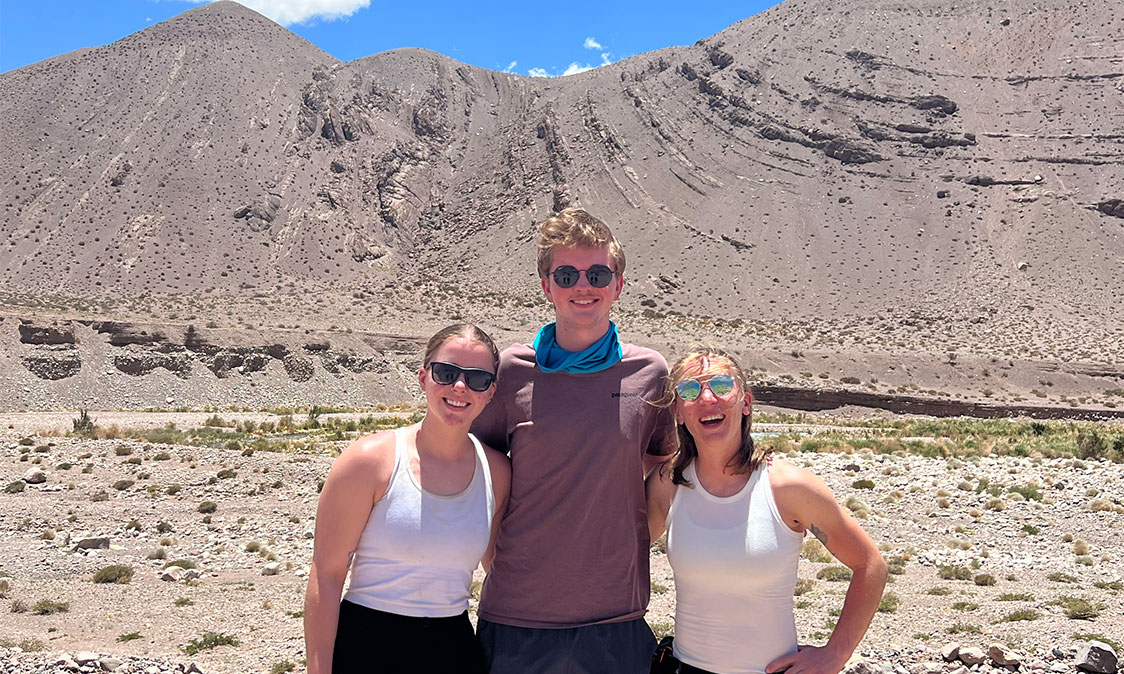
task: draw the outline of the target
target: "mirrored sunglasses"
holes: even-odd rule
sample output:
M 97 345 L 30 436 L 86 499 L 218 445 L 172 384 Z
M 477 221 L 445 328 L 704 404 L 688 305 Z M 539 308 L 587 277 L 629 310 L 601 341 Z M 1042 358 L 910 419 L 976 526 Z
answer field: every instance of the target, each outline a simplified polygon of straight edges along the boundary
M 696 400 L 701 394 L 704 386 L 708 386 L 713 394 L 717 397 L 723 397 L 735 390 L 735 382 L 733 376 L 726 374 L 717 374 L 704 381 L 693 378 L 680 381 L 676 386 L 676 393 L 682 400 L 690 402 Z

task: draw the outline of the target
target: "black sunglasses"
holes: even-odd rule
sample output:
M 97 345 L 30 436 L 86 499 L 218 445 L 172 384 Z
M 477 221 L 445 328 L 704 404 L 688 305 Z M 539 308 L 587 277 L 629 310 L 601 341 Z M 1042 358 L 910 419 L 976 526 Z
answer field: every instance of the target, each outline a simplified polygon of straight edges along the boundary
M 579 270 L 569 265 L 564 265 L 556 268 L 551 274 L 556 284 L 562 288 L 570 288 L 576 285 L 580 279 L 580 275 L 583 271 L 591 287 L 604 288 L 610 284 L 616 272 L 604 265 L 594 265 L 586 270 Z
M 441 385 L 452 385 L 463 375 L 466 386 L 470 389 L 477 392 L 484 392 L 492 385 L 496 378 L 495 374 L 486 370 L 474 368 L 463 368 L 457 365 L 447 362 L 433 361 L 427 366 L 430 370 L 434 381 Z

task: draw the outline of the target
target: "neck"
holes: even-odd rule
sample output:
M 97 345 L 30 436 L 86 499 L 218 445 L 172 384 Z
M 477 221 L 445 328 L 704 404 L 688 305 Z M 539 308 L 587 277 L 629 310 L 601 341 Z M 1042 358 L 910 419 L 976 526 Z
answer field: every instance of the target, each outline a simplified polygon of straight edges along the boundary
M 729 465 L 739 449 L 737 445 L 724 445 L 712 446 L 696 444 L 697 451 L 696 464 L 696 471 L 714 479 L 718 479 L 735 475 Z
M 464 427 L 446 425 L 434 420 L 427 414 L 418 426 L 415 443 L 419 454 L 447 460 L 459 458 L 463 455 L 470 444 L 466 443 L 468 428 Z
M 573 326 L 556 323 L 555 332 L 555 339 L 558 346 L 564 350 L 572 353 L 582 351 L 588 348 L 605 336 L 611 327 L 607 319 L 603 324 L 599 324 L 588 328 L 581 326 Z

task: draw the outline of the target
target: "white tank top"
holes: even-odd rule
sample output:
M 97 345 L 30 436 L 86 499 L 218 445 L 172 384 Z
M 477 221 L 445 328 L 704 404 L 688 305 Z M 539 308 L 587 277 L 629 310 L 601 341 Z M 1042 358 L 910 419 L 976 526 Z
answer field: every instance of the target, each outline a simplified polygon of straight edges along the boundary
M 694 488 L 678 485 L 668 515 L 667 555 L 673 571 L 676 593 L 674 655 L 685 663 L 719 674 L 763 674 L 769 661 L 798 649 L 793 609 L 793 596 L 803 535 L 788 528 L 776 509 L 766 464 L 752 474 L 744 488 L 731 497 L 717 497 L 707 492 L 698 480 L 693 462 L 683 473 Z
M 411 472 L 402 428 L 395 431 L 395 466 L 384 497 L 374 504 L 358 543 L 352 563 L 346 600 L 377 610 L 415 617 L 447 617 L 459 615 L 468 608 L 472 574 L 486 551 L 495 509 L 494 495 L 487 457 L 479 441 L 469 433 L 476 455 L 474 475 L 465 490 L 453 496 L 436 495 L 423 489 Z

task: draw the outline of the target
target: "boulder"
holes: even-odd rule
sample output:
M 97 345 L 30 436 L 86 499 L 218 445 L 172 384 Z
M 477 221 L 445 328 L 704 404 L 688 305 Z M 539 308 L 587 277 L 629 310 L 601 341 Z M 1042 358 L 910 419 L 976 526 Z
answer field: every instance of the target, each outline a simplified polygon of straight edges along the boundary
M 960 645 L 954 642 L 950 642 L 941 647 L 940 652 L 943 659 L 947 662 L 952 662 L 958 660 Z
M 22 477 L 23 481 L 28 484 L 40 484 L 45 482 L 47 478 L 45 472 L 38 468 L 31 468 L 26 471 Z
M 98 661 L 100 656 L 96 653 L 92 652 L 79 652 L 72 658 L 79 666 L 83 666 L 95 663 Z
M 96 549 L 109 549 L 110 545 L 110 538 L 107 536 L 96 536 L 94 537 L 87 537 L 79 539 L 74 545 L 75 549 L 87 550 Z
M 279 562 L 268 562 L 263 568 L 261 572 L 263 576 L 269 576 L 276 575 L 279 573 L 281 566 Z
M 992 663 L 997 666 L 1017 666 L 1021 664 L 1021 657 L 1012 650 L 1001 644 L 997 643 L 992 643 L 988 648 L 988 656 Z
M 859 660 L 852 663 L 845 668 L 841 674 L 882 674 L 881 667 L 877 664 L 868 660 Z
M 178 582 L 184 575 L 185 571 L 182 567 L 176 566 L 172 566 L 163 570 L 159 575 L 160 580 L 170 582 Z
M 1098 641 L 1089 641 L 1078 652 L 1076 658 L 1076 666 L 1080 670 L 1102 674 L 1116 674 L 1118 667 L 1118 657 L 1114 649 L 1108 644 Z
M 201 577 L 201 572 L 197 569 L 186 569 L 181 577 L 185 581 L 195 580 Z
M 120 658 L 112 657 L 102 657 L 98 663 L 103 671 L 109 671 L 111 672 L 116 670 L 122 666 L 123 662 Z
M 977 647 L 961 648 L 958 654 L 959 660 L 969 667 L 982 664 L 986 661 L 987 657 L 983 650 Z

